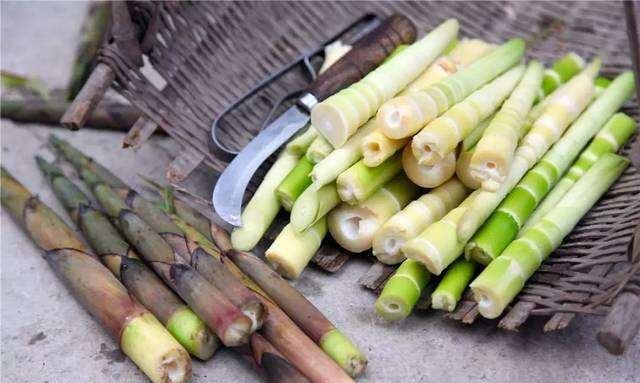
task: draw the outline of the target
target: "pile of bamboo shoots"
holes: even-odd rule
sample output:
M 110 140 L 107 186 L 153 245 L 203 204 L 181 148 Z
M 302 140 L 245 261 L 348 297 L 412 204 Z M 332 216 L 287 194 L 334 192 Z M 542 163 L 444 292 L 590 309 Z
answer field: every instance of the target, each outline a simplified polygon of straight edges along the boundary
M 229 235 L 198 212 L 176 200 L 168 190 L 161 190 L 161 202 L 146 200 L 107 169 L 63 140 L 51 136 L 50 143 L 63 158 L 72 164 L 91 196 L 81 189 L 55 164 L 37 156 L 37 164 L 84 239 L 2 167 L 0 188 L 2 205 L 44 252 L 44 257 L 77 299 L 116 340 L 126 355 L 154 382 L 186 382 L 191 374 L 191 355 L 201 360 L 209 360 L 220 346 L 228 346 L 248 359 L 252 367 L 269 382 L 350 382 L 366 368 L 367 358 L 355 345 L 300 293 L 256 256 L 231 249 Z
M 397 321 L 409 315 L 421 296 L 431 291 L 431 307 L 452 312 L 466 288 L 472 289 L 482 316 L 492 319 L 500 315 L 542 263 L 628 166 L 628 161 L 615 153 L 628 141 L 637 126 L 631 118 L 618 111 L 634 91 L 634 77 L 628 70 L 612 80 L 597 76 L 602 62 L 597 57 L 588 63 L 575 53 L 568 53 L 546 69 L 539 61 L 524 59 L 525 43 L 517 37 L 497 46 L 478 39 L 458 38 L 458 22 L 451 18 L 412 45 L 402 47 L 384 63 L 384 77 L 375 70 L 364 80 L 326 99 L 311 110 L 311 126 L 287 144 L 244 209 L 241 226 L 231 233 L 231 246 L 240 251 L 251 250 L 262 238 L 282 207 L 290 213 L 289 222 L 266 250 L 266 260 L 282 277 L 298 279 L 328 234 L 344 249 L 357 253 L 370 251 L 379 262 L 399 267 L 386 283 L 374 307 L 381 317 Z M 404 64 L 411 60 L 426 70 L 410 80 Z

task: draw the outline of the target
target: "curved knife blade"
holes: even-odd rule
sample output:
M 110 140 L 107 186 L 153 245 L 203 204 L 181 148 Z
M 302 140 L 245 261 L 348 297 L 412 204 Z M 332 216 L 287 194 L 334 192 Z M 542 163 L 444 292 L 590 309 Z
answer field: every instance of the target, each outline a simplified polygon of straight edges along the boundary
M 242 202 L 245 190 L 254 173 L 266 159 L 299 130 L 306 125 L 309 120 L 309 113 L 301 107 L 294 105 L 265 128 L 237 155 L 220 176 L 213 190 L 212 201 L 215 212 L 225 221 L 235 226 L 241 226 L 241 214 Z

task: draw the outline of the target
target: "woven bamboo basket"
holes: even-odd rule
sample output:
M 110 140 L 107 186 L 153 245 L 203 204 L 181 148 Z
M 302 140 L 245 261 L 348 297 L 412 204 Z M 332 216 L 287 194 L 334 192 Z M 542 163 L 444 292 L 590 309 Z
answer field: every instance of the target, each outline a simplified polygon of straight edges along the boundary
M 190 181 L 189 175 L 199 167 L 217 175 L 226 165 L 225 159 L 211 150 L 210 130 L 212 122 L 225 108 L 263 78 L 314 47 L 367 11 L 382 15 L 398 12 L 412 18 L 422 35 L 448 17 L 460 20 L 462 35 L 481 38 L 496 43 L 515 36 L 526 38 L 528 56 L 549 63 L 564 52 L 573 51 L 587 58 L 599 55 L 604 61 L 603 75 L 610 77 L 632 66 L 632 51 L 637 57 L 637 33 L 633 4 L 582 2 L 485 2 L 464 3 L 360 2 L 212 2 L 122 3 L 114 5 L 112 37 L 104 47 L 93 74 L 63 119 L 63 123 L 73 128 L 81 126 L 87 110 L 99 100 L 110 84 L 144 114 L 125 137 L 125 146 L 139 146 L 157 129 L 163 129 L 182 146 L 182 152 L 167 168 L 167 178 L 192 196 L 209 196 L 211 184 Z M 640 323 L 640 266 L 638 224 L 640 216 L 640 146 L 629 145 L 621 151 L 632 158 L 633 164 L 528 283 L 499 323 L 502 328 L 515 330 L 533 316 L 547 316 L 545 332 L 565 328 L 576 315 L 591 314 L 607 315 L 599 339 L 613 353 L 623 352 L 624 344 L 611 342 L 611 337 Z M 224 132 L 223 141 L 229 147 L 240 148 L 256 134 L 273 101 L 286 93 L 303 86 L 307 79 L 298 72 L 272 83 L 231 115 L 232 127 Z M 338 269 L 350 256 L 328 244 L 316 255 L 315 262 L 331 272 Z M 360 280 L 364 286 L 377 291 L 393 271 L 392 267 L 375 263 Z M 474 301 L 466 296 L 450 318 L 471 324 L 479 316 Z M 140 70 L 143 53 L 166 85 L 160 88 L 147 79 Z M 637 120 L 639 109 L 635 100 L 623 110 Z

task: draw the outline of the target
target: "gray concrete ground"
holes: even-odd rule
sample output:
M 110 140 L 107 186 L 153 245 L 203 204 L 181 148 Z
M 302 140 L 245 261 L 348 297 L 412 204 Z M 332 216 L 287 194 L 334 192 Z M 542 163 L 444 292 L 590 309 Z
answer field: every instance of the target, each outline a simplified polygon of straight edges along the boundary
M 640 382 L 640 339 L 636 339 L 623 357 L 613 357 L 600 348 L 594 337 L 600 318 L 579 318 L 566 330 L 551 334 L 542 333 L 540 320 L 530 324 L 517 333 L 507 333 L 495 329 L 495 322 L 482 321 L 472 326 L 465 326 L 445 320 L 440 313 L 430 312 L 413 316 L 401 323 L 391 325 L 380 322 L 373 313 L 374 296 L 358 286 L 356 280 L 367 268 L 368 262 L 356 258 L 337 274 L 329 276 L 313 269 L 306 272 L 296 286 L 368 353 L 370 364 L 361 382 L 476 382 Z M 73 299 L 51 272 L 38 251 L 3 210 L 1 214 L 1 380 L 9 382 L 110 382 L 115 381 L 142 382 L 146 379 L 118 350 L 117 346 Z M 41 78 L 51 86 L 65 86 L 73 50 L 86 3 L 3 3 L 1 7 L 1 68 Z M 36 168 L 32 156 L 37 153 L 52 158 L 45 146 L 46 136 L 54 131 L 110 167 L 125 179 L 139 186 L 136 171 L 159 178 L 176 147 L 166 139 L 155 139 L 137 152 L 118 149 L 122 134 L 85 130 L 76 133 L 35 125 L 17 125 L 3 119 L 0 133 L 3 165 L 47 203 L 62 214 L 62 210 Z M 227 350 L 221 350 L 210 362 L 194 362 L 194 382 L 251 382 L 258 379 L 243 361 Z

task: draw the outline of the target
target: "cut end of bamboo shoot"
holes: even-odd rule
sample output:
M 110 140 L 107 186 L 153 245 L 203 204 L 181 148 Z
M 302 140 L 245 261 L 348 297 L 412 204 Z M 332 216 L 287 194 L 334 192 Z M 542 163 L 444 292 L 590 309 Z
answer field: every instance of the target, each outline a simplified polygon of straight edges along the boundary
M 320 347 L 348 374 L 352 377 L 357 377 L 363 372 L 367 365 L 368 361 L 365 355 L 343 334 L 337 329 L 333 329 L 324 335 L 320 340 Z
M 347 130 L 348 125 L 348 121 L 339 109 L 328 103 L 319 103 L 312 109 L 311 116 L 312 124 L 333 147 L 336 148 L 343 146 L 352 133 Z
M 265 314 L 264 308 L 260 301 L 256 301 L 248 304 L 244 306 L 241 310 L 243 314 L 251 320 L 251 324 L 250 331 L 252 333 L 261 328 L 262 326 Z
M 142 371 L 155 383 L 180 383 L 188 381 L 191 376 L 191 360 L 186 350 L 173 338 L 156 318 L 150 314 L 145 314 L 131 320 L 123 331 L 121 339 L 121 346 L 124 353 L 131 358 Z
M 376 116 L 376 122 L 384 135 L 393 139 L 400 139 L 408 137 L 423 127 L 421 124 L 423 119 L 421 108 L 417 104 L 413 98 L 405 96 L 400 96 L 390 100 L 381 106 Z
M 426 165 L 420 165 L 412 152 L 410 145 L 406 145 L 402 155 L 402 163 L 404 171 L 410 180 L 417 185 L 426 188 L 433 188 L 442 184 L 452 177 L 456 170 L 456 160 L 455 153 L 451 152 L 441 161 L 432 166 Z
M 443 292 L 434 292 L 431 296 L 431 305 L 433 309 L 442 310 L 449 312 L 451 312 L 456 308 L 457 302 L 454 297 L 450 294 Z
M 373 254 L 382 263 L 390 265 L 394 265 L 403 261 L 405 257 L 401 250 L 402 245 L 408 240 L 407 231 L 402 227 L 402 223 L 398 221 L 397 225 L 391 226 L 383 226 L 375 235 L 373 243 Z
M 415 260 L 425 265 L 425 266 L 433 275 L 440 275 L 445 268 L 438 250 L 430 243 L 417 238 L 406 243 L 401 247 L 402 251 L 406 258 Z
M 166 326 L 169 331 L 187 350 L 191 354 L 201 360 L 208 360 L 215 352 L 220 345 L 218 338 L 214 336 L 202 321 L 186 305 L 183 309 L 173 314 L 169 319 Z
M 328 224 L 329 230 L 333 238 L 344 248 L 355 253 L 363 252 L 371 247 L 372 239 L 380 224 L 373 213 L 368 209 L 364 207 L 356 207 L 343 204 L 330 213 L 328 217 Z

